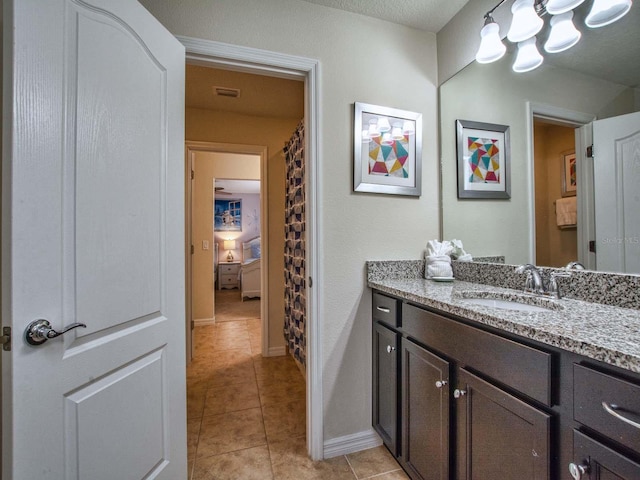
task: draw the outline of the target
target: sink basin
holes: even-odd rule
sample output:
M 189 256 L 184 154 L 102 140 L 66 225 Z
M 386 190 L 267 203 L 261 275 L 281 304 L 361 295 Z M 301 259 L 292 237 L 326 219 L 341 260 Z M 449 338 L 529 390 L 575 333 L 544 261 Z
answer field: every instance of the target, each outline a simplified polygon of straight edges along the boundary
M 461 292 L 456 295 L 457 300 L 467 304 L 509 310 L 525 312 L 546 312 L 564 310 L 563 306 L 547 298 L 512 293 L 490 292 Z

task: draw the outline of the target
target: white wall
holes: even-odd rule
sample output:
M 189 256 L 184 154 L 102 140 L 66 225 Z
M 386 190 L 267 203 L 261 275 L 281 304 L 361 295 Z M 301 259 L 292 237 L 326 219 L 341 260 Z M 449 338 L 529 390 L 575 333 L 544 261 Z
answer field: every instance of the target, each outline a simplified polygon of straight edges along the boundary
M 186 0 L 170 2 L 163 0 L 141 0 L 142 4 L 164 24 L 172 33 L 313 58 L 320 61 L 320 115 L 321 213 L 322 229 L 317 253 L 324 276 L 324 283 L 317 288 L 322 291 L 322 354 L 324 401 L 324 441 L 371 429 L 371 296 L 366 284 L 364 262 L 369 259 L 419 259 L 427 240 L 439 237 L 437 146 L 437 67 L 435 35 L 359 15 L 295 0 L 214 0 L 210 1 Z M 423 114 L 423 195 L 419 198 L 352 193 L 353 105 L 356 101 L 415 111 Z

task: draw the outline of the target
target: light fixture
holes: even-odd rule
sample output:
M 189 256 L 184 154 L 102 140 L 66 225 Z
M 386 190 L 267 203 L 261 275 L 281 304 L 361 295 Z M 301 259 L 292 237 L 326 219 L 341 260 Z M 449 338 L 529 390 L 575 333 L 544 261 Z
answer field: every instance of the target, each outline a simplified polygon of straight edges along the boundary
M 513 14 L 512 22 L 508 32 L 507 37 L 511 42 L 516 43 L 521 42 L 534 36 L 542 29 L 544 22 L 538 15 L 534 7 L 534 0 L 515 0 L 511 10 Z
M 515 72 L 520 73 L 528 72 L 540 66 L 543 62 L 543 58 L 536 46 L 536 37 L 532 37 L 518 43 L 518 51 L 517 56 L 512 68 Z
M 584 2 L 586 0 L 548 0 L 546 7 L 546 11 L 550 14 L 554 15 L 558 15 L 572 10 Z
M 409 120 L 405 120 L 403 123 L 403 127 L 402 128 L 404 135 L 411 135 L 415 134 L 415 124 L 413 121 Z
M 551 30 L 548 38 L 544 45 L 544 49 L 549 53 L 558 53 L 566 50 L 577 44 L 581 37 L 581 33 L 577 30 L 572 21 L 573 15 L 572 11 L 553 16 L 550 21 Z
M 567 50 L 578 43 L 582 35 L 573 23 L 574 14 L 573 9 L 583 4 L 586 0 L 515 0 L 511 6 L 512 20 L 507 36 L 509 41 L 518 45 L 517 56 L 512 68 L 517 72 L 525 72 L 533 70 L 543 63 L 543 58 L 536 46 L 536 36 L 545 24 L 543 18 L 546 13 L 550 13 L 549 30 L 544 46 L 545 51 L 552 54 Z M 490 63 L 499 60 L 505 53 L 506 47 L 500 37 L 499 26 L 492 17 L 493 12 L 508 0 L 501 0 L 484 15 L 485 21 L 481 33 L 481 41 L 476 56 L 477 63 Z M 591 10 L 584 23 L 591 28 L 596 28 L 611 24 L 628 13 L 632 5 L 632 0 L 592 0 Z
M 399 123 L 394 123 L 391 132 L 391 138 L 396 141 L 403 140 L 404 138 L 404 134 L 401 127 Z
M 628 13 L 632 4 L 632 0 L 594 0 L 590 13 L 586 16 L 585 23 L 589 28 L 597 28 L 608 25 L 618 20 Z
M 378 128 L 381 134 L 387 132 L 391 130 L 391 126 L 389 121 L 387 117 L 379 117 L 378 122 Z
M 370 139 L 377 138 L 381 136 L 381 134 L 377 123 L 377 119 L 373 119 L 369 121 L 369 123 L 368 134 Z
M 503 57 L 506 51 L 506 47 L 502 41 L 499 34 L 499 26 L 495 21 L 490 13 L 485 14 L 485 23 L 481 31 L 481 43 L 475 58 L 478 63 L 491 63 L 498 60 Z
M 394 141 L 392 138 L 391 134 L 388 132 L 386 132 L 382 134 L 382 138 L 380 144 L 382 145 L 389 146 L 393 145 Z
M 364 130 L 362 130 L 361 137 L 363 143 L 368 143 L 372 140 L 371 139 L 368 128 Z
M 229 239 L 231 240 L 224 240 L 223 242 L 223 246 L 224 250 L 228 250 L 227 261 L 231 263 L 234 259 L 233 255 L 231 251 L 235 249 L 236 247 L 236 242 L 237 241 Z

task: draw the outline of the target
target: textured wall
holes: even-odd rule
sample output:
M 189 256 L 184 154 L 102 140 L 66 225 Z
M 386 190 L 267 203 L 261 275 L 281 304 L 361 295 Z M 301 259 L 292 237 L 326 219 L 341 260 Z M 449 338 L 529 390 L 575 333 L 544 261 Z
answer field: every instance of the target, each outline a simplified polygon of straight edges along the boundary
M 313 291 L 323 315 L 318 320 L 322 334 L 322 354 L 325 440 L 370 430 L 371 422 L 371 347 L 370 292 L 365 283 L 365 261 L 371 259 L 396 259 L 419 258 L 428 239 L 439 237 L 437 145 L 437 65 L 435 35 L 382 21 L 296 0 L 214 0 L 210 1 L 186 0 L 170 2 L 163 0 L 142 0 L 142 4 L 173 33 L 312 58 L 320 61 L 320 178 L 320 213 L 322 227 L 316 253 L 324 276 L 322 283 L 314 282 Z M 423 195 L 419 198 L 352 193 L 353 105 L 356 101 L 415 111 L 423 114 Z

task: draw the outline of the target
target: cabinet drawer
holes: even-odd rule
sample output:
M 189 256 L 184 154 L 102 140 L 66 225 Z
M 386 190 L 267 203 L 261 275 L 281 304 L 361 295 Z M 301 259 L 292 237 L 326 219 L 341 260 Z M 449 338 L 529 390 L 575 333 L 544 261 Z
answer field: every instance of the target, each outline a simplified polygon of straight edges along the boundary
M 224 274 L 220 276 L 220 283 L 223 285 L 236 285 L 238 280 L 236 275 L 224 275 Z
M 488 376 L 523 393 L 547 406 L 551 406 L 551 354 L 459 322 L 407 304 L 402 305 L 402 330 L 418 341 L 460 362 L 462 366 L 468 365 Z
M 373 321 L 379 321 L 396 328 L 399 326 L 398 317 L 398 301 L 390 297 L 374 292 L 372 301 Z
M 573 440 L 573 463 L 588 467 L 588 476 L 583 479 L 585 480 L 591 479 L 624 480 L 640 479 L 640 465 L 628 458 L 574 429 Z
M 640 426 L 635 426 L 624 421 L 623 418 L 640 425 L 640 386 L 625 380 L 578 364 L 574 364 L 574 419 L 579 422 L 628 447 L 640 452 Z
M 233 274 L 237 275 L 239 270 L 239 265 L 233 264 L 235 265 L 231 265 L 219 264 L 220 271 L 222 275 L 229 274 Z

